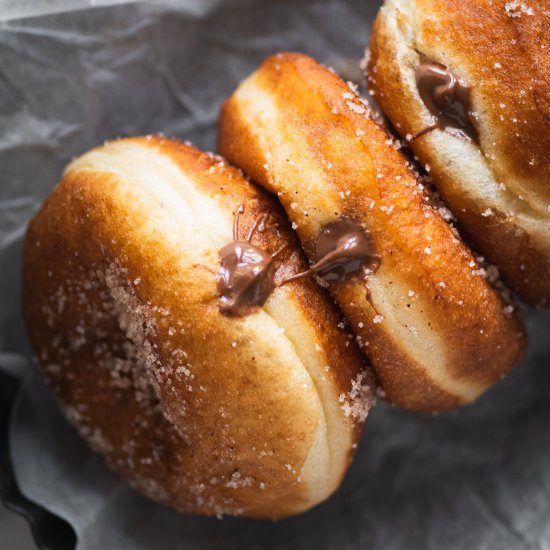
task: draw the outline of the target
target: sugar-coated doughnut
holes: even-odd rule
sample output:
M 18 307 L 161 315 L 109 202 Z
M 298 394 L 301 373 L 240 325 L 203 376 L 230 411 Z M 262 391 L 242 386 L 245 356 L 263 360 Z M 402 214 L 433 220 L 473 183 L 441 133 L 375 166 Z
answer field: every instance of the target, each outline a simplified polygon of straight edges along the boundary
M 402 137 L 407 138 L 414 153 L 429 171 L 431 177 L 456 217 L 467 240 L 500 270 L 503 280 L 529 304 L 550 307 L 550 2 L 546 0 L 533 1 L 483 0 L 386 0 L 374 24 L 368 66 L 368 84 L 375 98 Z
M 517 364 L 525 343 L 522 323 L 511 304 L 505 302 L 486 280 L 487 274 L 439 212 L 390 135 L 369 118 L 368 108 L 338 76 L 305 55 L 285 53 L 270 57 L 238 87 L 222 108 L 219 141 L 220 152 L 259 184 L 278 195 L 311 261 L 319 261 L 319 248 L 328 229 L 348 227 L 348 235 L 363 233 L 364 250 L 370 250 L 370 261 L 363 259 L 363 268 L 350 277 L 321 278 L 321 283 L 328 285 L 370 359 L 388 401 L 416 411 L 443 411 L 470 402 Z
M 278 284 L 308 267 L 286 217 L 277 202 L 253 185 L 221 159 L 174 140 L 155 136 L 112 141 L 74 160 L 29 227 L 25 244 L 23 309 L 33 347 L 49 383 L 69 419 L 94 448 L 106 458 L 110 466 L 147 496 L 181 511 L 213 515 L 225 514 L 277 518 L 304 511 L 329 496 L 338 486 L 351 460 L 361 428 L 373 401 L 372 380 L 363 355 L 343 326 L 331 301 L 310 278 Z M 248 267 L 256 276 L 247 278 Z

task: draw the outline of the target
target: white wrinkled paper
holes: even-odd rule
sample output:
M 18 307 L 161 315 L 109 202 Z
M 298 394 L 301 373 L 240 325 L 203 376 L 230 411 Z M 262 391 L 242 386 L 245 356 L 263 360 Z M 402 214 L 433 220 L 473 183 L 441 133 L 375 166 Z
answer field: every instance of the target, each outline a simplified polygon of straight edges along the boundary
M 29 374 L 14 415 L 11 442 L 16 475 L 24 495 L 68 520 L 78 533 L 80 550 L 125 550 L 318 548 L 388 550 L 550 549 L 550 313 L 526 311 L 531 344 L 525 363 L 474 405 L 439 417 L 420 416 L 380 405 L 369 420 L 357 458 L 340 491 L 325 504 L 304 515 L 276 523 L 229 518 L 221 520 L 182 516 L 144 499 L 106 469 L 101 459 L 91 453 L 60 414 L 36 367 L 28 367 Z M 215 149 L 216 121 L 221 102 L 264 57 L 281 49 L 307 52 L 353 80 L 361 79 L 358 62 L 368 41 L 369 28 L 380 2 L 373 0 L 274 0 L 202 0 L 124 3 L 101 0 L 0 1 L 0 165 L 0 368 L 20 368 L 21 357 L 31 357 L 20 313 L 20 274 L 24 228 L 73 156 L 113 137 L 158 132 L 192 141 L 206 149 Z

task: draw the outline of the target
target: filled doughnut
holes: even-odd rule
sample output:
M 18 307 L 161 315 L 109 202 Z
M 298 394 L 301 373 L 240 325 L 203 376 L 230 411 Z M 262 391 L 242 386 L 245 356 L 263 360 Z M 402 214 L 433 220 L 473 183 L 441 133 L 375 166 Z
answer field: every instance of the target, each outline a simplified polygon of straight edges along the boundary
M 503 300 L 487 281 L 487 274 L 439 212 L 391 137 L 369 117 L 368 108 L 338 76 L 305 55 L 285 53 L 268 58 L 259 69 L 242 83 L 223 106 L 218 144 L 223 155 L 266 189 L 277 194 L 297 232 L 319 282 L 330 289 L 370 359 L 384 394 L 390 402 L 417 411 L 437 412 L 470 402 L 517 364 L 525 343 L 523 326 L 512 305 Z
M 368 84 L 376 100 L 424 166 L 456 217 L 467 240 L 500 270 L 503 280 L 529 304 L 550 307 L 550 5 L 549 1 L 465 0 L 386 0 L 373 27 L 368 68 Z
M 24 258 L 24 313 L 32 345 L 49 383 L 66 414 L 91 446 L 105 457 L 110 466 L 144 494 L 179 511 L 213 515 L 225 514 L 277 518 L 304 511 L 329 496 L 338 487 L 351 459 L 362 427 L 373 401 L 372 378 L 362 355 L 325 292 L 309 278 L 291 279 L 308 268 L 301 249 L 279 204 L 221 159 L 177 141 L 159 137 L 116 140 L 89 152 L 73 161 L 27 230 Z

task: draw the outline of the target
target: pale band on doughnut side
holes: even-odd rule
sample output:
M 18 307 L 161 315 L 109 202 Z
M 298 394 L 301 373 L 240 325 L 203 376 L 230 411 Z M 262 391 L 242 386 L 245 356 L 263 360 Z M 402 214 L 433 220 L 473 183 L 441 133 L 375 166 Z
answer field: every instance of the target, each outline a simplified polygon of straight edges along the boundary
M 377 101 L 402 137 L 411 137 L 432 123 L 432 116 L 420 97 L 415 79 L 415 72 L 422 63 L 433 62 L 449 67 L 470 89 L 473 114 L 479 136 L 479 144 L 440 130 L 431 131 L 411 141 L 410 146 L 423 165 L 428 165 L 432 179 L 456 217 L 465 236 L 481 254 L 498 267 L 504 281 L 529 304 L 550 307 L 550 1 L 466 0 L 386 0 L 375 22 L 371 39 L 368 84 Z
M 369 277 L 370 301 L 362 278 L 330 286 L 331 292 L 344 312 L 371 362 L 389 402 L 418 411 L 443 411 L 470 402 L 517 364 L 524 346 L 523 326 L 513 307 L 502 300 L 485 278 L 485 272 L 431 203 L 404 157 L 397 151 L 390 136 L 369 118 L 366 107 L 341 79 L 305 55 L 285 53 L 268 58 L 255 73 L 243 82 L 222 109 L 219 143 L 222 154 L 260 184 L 278 195 L 311 260 L 321 227 L 343 216 L 361 223 L 368 232 L 381 259 L 379 270 Z
M 241 232 L 247 232 L 258 215 L 270 211 L 271 228 L 254 236 L 254 242 L 271 253 L 285 246 L 277 276 L 288 276 L 306 269 L 306 261 L 279 205 L 218 157 L 162 136 L 113 141 L 74 160 L 32 223 L 26 237 L 24 271 L 24 312 L 33 347 L 49 382 L 70 421 L 112 467 L 146 495 L 181 511 L 213 515 L 226 514 L 276 518 L 304 511 L 328 497 L 339 485 L 353 454 L 363 423 L 374 400 L 370 374 L 350 335 L 338 327 L 341 320 L 333 305 L 313 281 L 301 280 L 275 289 L 263 307 L 243 317 L 227 317 L 220 312 L 216 283 L 220 249 L 232 239 L 233 216 L 242 205 Z

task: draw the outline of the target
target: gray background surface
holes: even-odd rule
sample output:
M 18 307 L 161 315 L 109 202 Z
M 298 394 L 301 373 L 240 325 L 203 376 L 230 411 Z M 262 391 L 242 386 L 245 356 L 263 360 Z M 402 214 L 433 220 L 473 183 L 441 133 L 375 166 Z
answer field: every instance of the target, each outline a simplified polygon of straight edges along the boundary
M 0 505 L 0 535 L 2 542 L 2 548 L 6 550 L 32 550 L 36 548 L 31 536 L 28 524 L 24 519 L 4 509 Z

